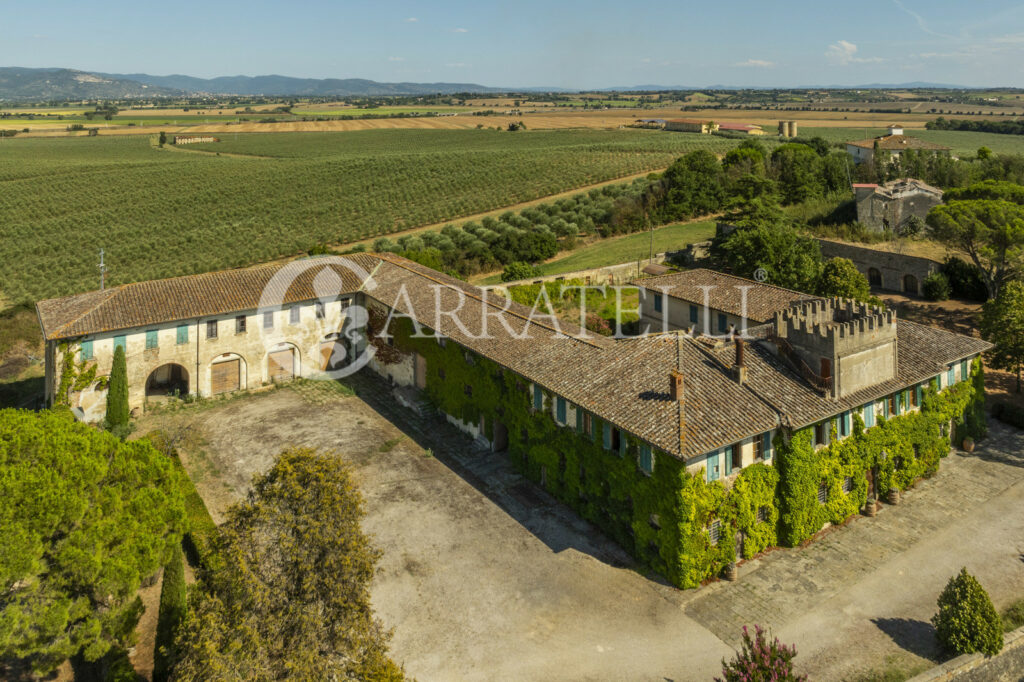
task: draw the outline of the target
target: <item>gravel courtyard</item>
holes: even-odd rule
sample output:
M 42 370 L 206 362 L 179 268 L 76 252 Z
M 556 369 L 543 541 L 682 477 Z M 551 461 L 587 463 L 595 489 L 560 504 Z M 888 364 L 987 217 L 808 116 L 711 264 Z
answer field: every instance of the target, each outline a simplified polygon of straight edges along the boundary
M 951 453 L 938 474 L 905 495 L 902 505 L 884 508 L 876 519 L 857 518 L 802 549 L 776 551 L 742 566 L 738 583 L 713 583 L 699 590 L 681 591 L 637 570 L 627 554 L 507 466 L 502 456 L 480 451 L 448 425 L 397 405 L 383 381 L 357 376 L 358 397 L 344 396 L 317 382 L 144 417 L 138 430 L 161 428 L 183 435 L 185 464 L 216 518 L 245 491 L 253 474 L 269 467 L 278 451 L 293 444 L 335 452 L 355 464 L 367 505 L 366 527 L 384 552 L 373 590 L 374 606 L 383 622 L 394 629 L 392 655 L 418 680 L 709 680 L 732 653 L 743 624 L 768 624 L 781 639 L 797 644 L 800 669 L 816 679 L 852 679 L 884 665 L 923 669 L 936 654 L 929 620 L 944 582 L 964 564 L 984 583 L 999 608 L 1024 594 L 1024 435 L 993 423 L 991 438 L 970 457 Z

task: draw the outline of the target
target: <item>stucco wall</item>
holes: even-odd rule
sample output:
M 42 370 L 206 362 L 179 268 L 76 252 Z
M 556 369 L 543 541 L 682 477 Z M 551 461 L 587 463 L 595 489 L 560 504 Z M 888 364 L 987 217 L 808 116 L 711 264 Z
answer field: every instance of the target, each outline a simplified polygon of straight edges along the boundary
M 941 263 L 931 259 L 889 252 L 857 245 L 823 239 L 818 239 L 823 257 L 827 259 L 837 257 L 850 259 L 867 278 L 871 268 L 878 270 L 882 280 L 881 285 L 874 287 L 889 291 L 906 292 L 904 277 L 911 274 L 916 280 L 919 293 L 925 277 L 941 268 Z

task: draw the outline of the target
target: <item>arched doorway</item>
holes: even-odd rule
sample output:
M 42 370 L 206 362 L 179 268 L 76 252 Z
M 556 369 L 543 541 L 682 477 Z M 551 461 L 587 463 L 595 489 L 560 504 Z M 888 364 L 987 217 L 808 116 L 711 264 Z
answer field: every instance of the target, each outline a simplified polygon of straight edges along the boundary
M 882 277 L 881 272 L 877 268 L 871 267 L 868 271 L 868 277 L 869 283 L 871 287 L 882 287 Z
M 269 352 L 267 358 L 267 377 L 272 382 L 290 381 L 297 376 L 301 376 L 296 349 L 290 345 L 284 345 Z
M 904 283 L 904 292 L 916 295 L 918 292 L 918 280 L 914 275 L 908 274 L 903 277 Z
M 233 392 L 247 385 L 246 374 L 246 364 L 242 357 L 233 353 L 225 353 L 213 359 L 210 365 L 210 394 L 217 394 Z
M 148 375 L 145 392 L 147 397 L 156 396 L 185 395 L 189 393 L 189 373 L 183 366 L 173 363 L 169 363 L 156 368 Z

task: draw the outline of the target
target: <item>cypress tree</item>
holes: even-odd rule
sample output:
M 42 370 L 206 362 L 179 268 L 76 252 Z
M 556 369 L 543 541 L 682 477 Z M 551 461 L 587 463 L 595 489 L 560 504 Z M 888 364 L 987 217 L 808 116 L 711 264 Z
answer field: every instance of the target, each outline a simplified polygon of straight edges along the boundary
M 128 424 L 130 415 L 126 360 L 125 352 L 123 346 L 118 345 L 115 350 L 112 369 L 109 381 L 107 397 L 106 412 L 107 428 L 112 431 Z

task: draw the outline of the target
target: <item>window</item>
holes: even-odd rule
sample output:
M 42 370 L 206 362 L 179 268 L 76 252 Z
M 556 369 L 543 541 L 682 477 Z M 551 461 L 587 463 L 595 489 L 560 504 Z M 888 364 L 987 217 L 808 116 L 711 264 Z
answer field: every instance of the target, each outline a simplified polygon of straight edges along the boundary
M 842 489 L 845 494 L 849 494 L 852 490 L 853 485 L 853 481 L 852 477 L 846 476 L 843 482 Z
M 689 319 L 692 324 L 697 324 L 699 317 L 699 311 L 698 306 L 691 304 L 689 307 Z
M 754 453 L 754 461 L 756 462 L 764 459 L 764 443 L 765 443 L 763 435 L 752 438 Z
M 871 402 L 863 407 L 864 413 L 864 421 L 865 427 L 873 427 L 875 424 L 875 403 Z
M 85 340 L 81 342 L 80 351 L 80 359 L 84 361 L 93 359 L 93 340 Z
M 663 306 L 663 299 L 661 295 L 659 295 L 654 298 L 654 308 L 655 312 L 661 313 Z
M 820 358 L 820 376 L 826 379 L 831 378 L 832 374 L 831 363 L 831 359 L 827 358 Z
M 621 455 L 623 450 L 624 440 L 622 437 L 621 431 L 617 428 L 611 427 L 611 449 Z
M 274 311 L 268 311 L 263 314 L 263 328 L 269 330 L 274 328 Z
M 178 325 L 176 332 L 176 344 L 181 345 L 188 344 L 189 340 L 189 327 L 185 325 Z
M 758 507 L 757 514 L 757 522 L 762 523 L 767 522 L 769 515 L 769 507 L 763 505 Z
M 583 411 L 582 420 L 582 428 L 584 433 L 589 436 L 592 436 L 593 432 L 593 426 L 591 414 Z
M 850 424 L 851 416 L 849 412 L 844 412 L 839 416 L 838 432 L 841 437 L 846 437 L 850 435 Z
M 533 388 L 534 388 L 533 406 L 535 410 L 543 410 L 544 404 L 544 398 L 542 390 L 540 386 L 535 384 Z
M 651 446 L 645 443 L 642 443 L 639 448 L 639 465 L 641 470 L 650 475 L 653 471 L 653 454 Z
M 713 545 L 717 545 L 719 541 L 720 537 L 720 526 L 721 528 L 720 520 L 716 519 L 711 522 L 709 529 L 709 534 L 710 540 Z
M 445 348 L 446 346 L 446 338 L 440 336 L 436 338 L 440 347 Z
M 114 351 L 119 347 L 126 352 L 126 335 L 119 335 L 114 337 Z
M 212 320 L 207 322 L 207 330 L 206 335 L 208 339 L 214 339 L 218 337 L 218 321 Z
M 154 330 L 147 330 L 145 338 L 145 348 L 149 350 L 158 348 L 158 330 L 152 329 Z
M 742 468 L 740 447 L 737 445 L 732 445 L 725 448 L 725 473 L 728 477 L 735 470 Z
M 965 382 L 968 378 L 968 370 L 969 366 L 968 364 L 968 360 L 962 360 L 960 363 L 960 380 Z
M 609 450 L 612 448 L 612 428 L 609 423 L 605 422 L 603 425 L 603 445 L 604 449 Z
M 289 309 L 289 323 L 294 325 L 300 323 L 300 309 L 297 305 Z
M 315 315 L 316 319 L 324 319 L 325 315 L 325 307 L 324 303 L 320 301 L 316 301 L 314 305 L 315 307 Z
M 567 409 L 566 400 L 562 397 L 558 396 L 556 400 L 556 419 L 559 423 L 563 424 L 567 423 Z
M 728 331 L 728 327 L 727 316 L 723 313 L 718 313 L 718 331 L 721 333 L 725 333 Z
M 242 316 L 237 316 L 235 322 L 236 320 L 236 334 L 242 334 L 246 332 L 247 319 L 244 315 Z
M 770 432 L 767 432 L 762 435 L 761 439 L 763 443 L 762 448 L 763 455 L 763 459 L 767 460 L 771 459 L 772 455 L 772 441 Z
M 922 401 L 922 396 L 923 390 L 921 385 L 919 385 L 910 390 L 910 401 L 911 407 L 919 407 Z
M 718 480 L 720 476 L 719 461 L 719 452 L 717 451 L 707 457 L 707 467 L 706 472 L 708 481 Z
M 898 406 L 898 400 L 896 394 L 888 396 L 888 403 L 886 415 L 888 416 L 899 415 Z
M 948 369 L 947 376 L 947 387 L 952 385 L 956 382 L 955 375 L 955 369 L 954 365 L 950 365 Z
M 828 487 L 826 481 L 821 481 L 819 485 L 817 495 L 817 499 L 818 503 L 822 505 L 826 504 L 828 496 Z
M 815 425 L 814 428 L 814 445 L 825 445 L 825 423 L 823 422 Z

